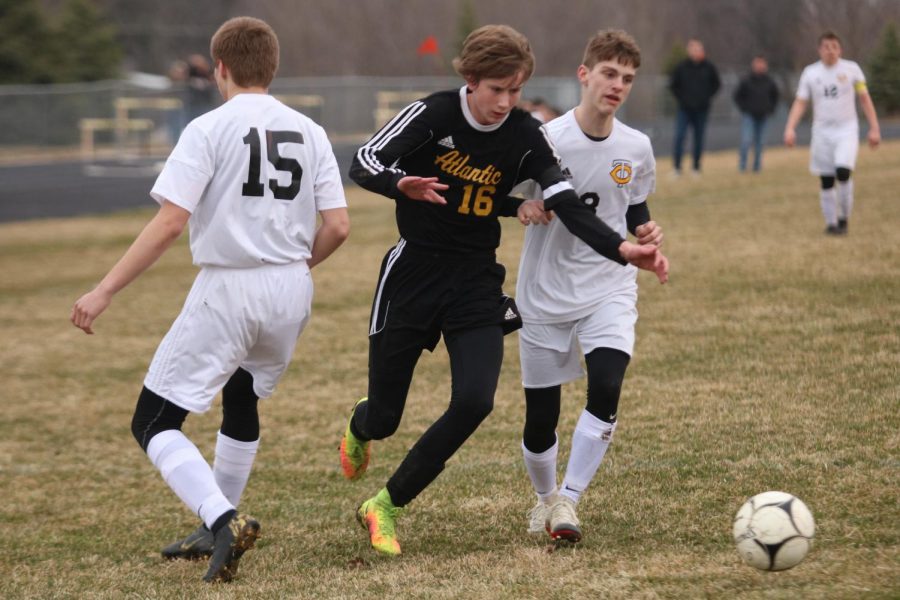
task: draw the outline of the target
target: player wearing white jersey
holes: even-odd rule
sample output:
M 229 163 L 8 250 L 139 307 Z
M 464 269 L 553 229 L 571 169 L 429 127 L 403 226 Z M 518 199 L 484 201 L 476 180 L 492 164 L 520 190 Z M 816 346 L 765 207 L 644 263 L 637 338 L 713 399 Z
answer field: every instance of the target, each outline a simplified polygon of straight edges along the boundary
M 812 103 L 813 113 L 810 171 L 821 178 L 820 205 L 826 224 L 826 235 L 842 235 L 848 232 L 848 221 L 853 205 L 853 184 L 851 177 L 858 151 L 859 135 L 856 101 L 857 95 L 869 126 L 867 138 L 871 148 L 877 148 L 881 140 L 879 124 L 873 102 L 867 90 L 865 77 L 858 64 L 841 58 L 842 49 L 839 38 L 832 31 L 820 35 L 818 50 L 821 60 L 806 67 L 802 73 L 795 99 L 790 110 L 784 133 L 784 143 L 790 147 L 796 144 L 796 127 L 808 104 Z
M 309 269 L 331 255 L 350 233 L 346 204 L 335 156 L 322 127 L 267 94 L 278 64 L 278 40 L 273 30 L 263 21 L 241 16 L 224 23 L 211 40 L 216 80 L 225 104 L 188 124 L 150 193 L 161 209 L 96 288 L 74 303 L 71 322 L 91 335 L 93 322 L 109 305 L 113 296 L 154 263 L 189 224 L 192 261 L 201 268 L 180 314 L 153 357 L 132 421 L 132 433 L 175 494 L 204 521 L 200 529 L 162 552 L 168 558 L 211 556 L 205 581 L 232 580 L 241 555 L 253 545 L 260 528 L 257 520 L 236 511 L 259 445 L 258 399 L 270 396 L 292 357 L 297 339 L 310 317 L 313 287 Z M 206 412 L 220 389 L 223 393 L 223 416 L 212 469 L 181 429 L 188 412 Z
M 636 268 L 616 265 L 591 250 L 553 218 L 548 225 L 528 227 L 520 263 L 516 297 L 524 325 L 518 337 L 527 411 L 522 443 L 525 465 L 539 500 L 530 513 L 529 531 L 536 533 L 546 529 L 554 539 L 578 543 L 582 535 L 575 507 L 600 465 L 615 430 L 620 389 L 633 348 L 637 293 Z M 623 237 L 630 230 L 641 244 L 661 244 L 662 230 L 651 220 L 646 201 L 655 186 L 655 162 L 649 137 L 615 119 L 616 110 L 627 100 L 640 60 L 640 51 L 632 37 L 623 31 L 608 30 L 597 33 L 589 42 L 577 74 L 583 90 L 579 106 L 544 126 L 561 158 L 561 162 L 581 200 Z M 585 355 L 588 377 L 587 403 L 574 430 L 568 465 L 561 489 L 557 489 L 557 428 L 561 399 L 561 385 L 582 376 L 581 355 Z

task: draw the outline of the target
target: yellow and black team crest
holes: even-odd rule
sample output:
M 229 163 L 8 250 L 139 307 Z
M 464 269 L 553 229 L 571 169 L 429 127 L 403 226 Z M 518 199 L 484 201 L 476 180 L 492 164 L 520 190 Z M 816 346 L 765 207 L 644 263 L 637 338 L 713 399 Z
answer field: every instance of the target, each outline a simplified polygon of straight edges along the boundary
M 614 159 L 612 163 L 612 168 L 609 173 L 611 177 L 616 184 L 620 188 L 631 181 L 632 177 L 632 165 L 631 161 L 620 159 Z

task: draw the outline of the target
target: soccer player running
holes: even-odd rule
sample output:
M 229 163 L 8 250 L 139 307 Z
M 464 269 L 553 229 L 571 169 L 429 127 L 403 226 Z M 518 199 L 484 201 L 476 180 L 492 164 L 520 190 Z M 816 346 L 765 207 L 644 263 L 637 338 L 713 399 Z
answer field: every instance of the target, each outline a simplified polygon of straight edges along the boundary
M 881 140 L 880 129 L 875 108 L 867 89 L 864 74 L 856 62 L 842 59 L 841 41 L 835 33 L 828 31 L 819 36 L 818 47 L 820 61 L 805 67 L 801 75 L 795 99 L 790 109 L 784 132 L 784 143 L 791 148 L 796 144 L 796 127 L 811 101 L 813 112 L 810 165 L 811 174 L 821 177 L 820 203 L 826 226 L 825 233 L 829 235 L 843 235 L 848 233 L 848 223 L 854 203 L 852 174 L 858 153 L 859 133 L 855 99 L 857 95 L 869 127 L 867 138 L 870 147 L 877 148 Z
M 523 323 L 518 340 L 527 411 L 522 444 L 525 466 L 539 500 L 529 514 L 528 532 L 539 533 L 546 529 L 554 539 L 577 543 L 583 538 L 575 507 L 599 468 L 616 429 L 620 390 L 634 345 L 637 295 L 636 268 L 623 267 L 596 253 L 570 233 L 557 219 L 547 225 L 527 227 L 516 292 Z M 582 203 L 620 235 L 634 234 L 639 244 L 658 247 L 664 237 L 659 226 L 651 220 L 646 198 L 655 188 L 655 162 L 649 137 L 619 121 L 614 115 L 629 96 L 641 59 L 640 50 L 631 35 L 619 30 L 598 31 L 589 41 L 577 73 L 581 86 L 581 104 L 544 126 Z M 567 469 L 561 489 L 557 488 L 558 423 L 561 401 L 561 385 L 583 376 L 580 357 L 583 353 L 587 370 L 587 401 L 574 430 Z
M 180 314 L 161 343 L 150 366 L 132 420 L 132 433 L 174 492 L 203 522 L 201 529 L 163 553 L 170 557 L 211 556 L 205 581 L 229 581 L 234 575 L 241 555 L 253 546 L 260 529 L 257 520 L 236 511 L 259 445 L 258 399 L 270 396 L 291 359 L 297 339 L 310 317 L 313 286 L 309 269 L 331 255 L 349 235 L 349 220 L 337 163 L 323 128 L 266 93 L 278 67 L 279 47 L 275 33 L 265 22 L 245 16 L 227 20 L 211 38 L 216 83 L 226 103 L 194 120 L 186 127 L 150 193 L 161 207 L 128 250 L 95 289 L 78 299 L 71 313 L 71 322 L 91 335 L 94 321 L 109 305 L 113 296 L 154 263 L 189 224 L 191 253 L 200 270 Z M 221 389 L 223 416 L 212 469 L 181 429 L 188 412 L 206 412 Z
M 433 351 L 442 335 L 449 355 L 452 381 L 449 407 L 422 435 L 381 490 L 358 508 L 357 519 L 368 531 L 373 548 L 391 556 L 401 552 L 395 528 L 397 514 L 438 476 L 449 459 L 491 411 L 502 360 L 504 334 L 517 328 L 520 322 L 514 303 L 502 293 L 506 269 L 495 261 L 500 238 L 499 216 L 518 216 L 521 220 L 539 219 L 541 211 L 507 196 L 515 183 L 532 178 L 540 184 L 547 209 L 554 209 L 562 222 L 577 231 L 593 249 L 621 266 L 629 261 L 666 279 L 668 262 L 656 247 L 631 244 L 595 217 L 566 181 L 554 152 L 537 120 L 515 106 L 535 64 L 527 38 L 507 25 L 487 25 L 470 33 L 453 65 L 466 82 L 460 89 L 436 93 L 406 107 L 358 150 L 349 175 L 362 187 L 394 199 L 400 239 L 383 260 L 370 316 L 368 396 L 355 405 L 339 448 L 343 474 L 350 479 L 360 478 L 368 465 L 371 441 L 390 437 L 399 425 L 414 370 L 423 349 Z

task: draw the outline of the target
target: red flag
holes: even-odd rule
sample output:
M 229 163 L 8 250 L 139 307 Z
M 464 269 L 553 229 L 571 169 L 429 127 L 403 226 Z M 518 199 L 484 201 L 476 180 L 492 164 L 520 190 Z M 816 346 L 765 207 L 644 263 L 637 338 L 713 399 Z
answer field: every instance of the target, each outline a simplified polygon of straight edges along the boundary
M 429 54 L 438 54 L 439 51 L 437 39 L 433 35 L 428 37 L 422 41 L 417 50 L 418 55 L 421 56 Z

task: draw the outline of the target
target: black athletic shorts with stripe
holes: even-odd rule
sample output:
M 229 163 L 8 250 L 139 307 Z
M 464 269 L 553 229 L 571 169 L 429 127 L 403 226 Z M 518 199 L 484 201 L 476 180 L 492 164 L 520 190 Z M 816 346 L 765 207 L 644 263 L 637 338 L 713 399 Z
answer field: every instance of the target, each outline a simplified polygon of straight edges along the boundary
M 387 254 L 382 263 L 370 318 L 370 340 L 377 350 L 388 357 L 396 352 L 427 349 L 433 352 L 441 335 L 491 325 L 500 325 L 505 334 L 521 328 L 521 319 L 513 300 L 502 292 L 506 272 L 505 267 L 497 262 L 493 253 L 475 256 L 444 255 L 425 249 L 414 247 L 402 238 Z

